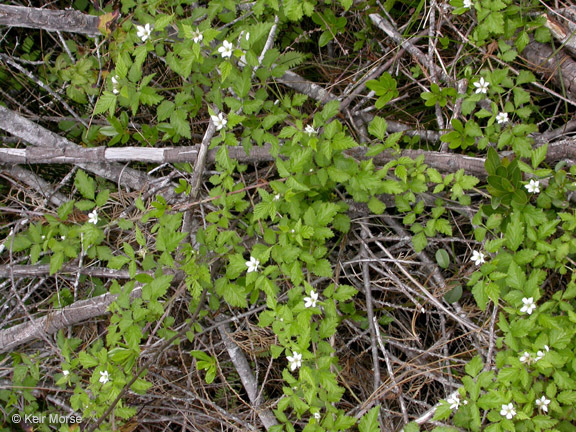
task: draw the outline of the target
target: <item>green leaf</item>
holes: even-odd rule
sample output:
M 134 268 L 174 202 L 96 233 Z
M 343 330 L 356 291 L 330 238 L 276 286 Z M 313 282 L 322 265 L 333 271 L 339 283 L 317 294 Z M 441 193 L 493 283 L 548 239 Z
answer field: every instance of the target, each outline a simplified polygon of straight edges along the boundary
M 444 299 L 448 304 L 454 303 L 460 300 L 462 296 L 463 290 L 462 285 L 459 284 L 449 291 L 444 295 Z
M 368 413 L 364 415 L 358 424 L 359 432 L 379 432 L 380 430 L 378 419 L 379 409 L 380 411 L 380 405 L 373 407 Z
M 557 400 L 561 403 L 566 405 L 573 406 L 576 404 L 576 391 L 568 390 L 560 392 L 557 396 Z
M 237 307 L 244 308 L 248 306 L 246 295 L 245 289 L 244 289 L 238 285 L 230 283 L 226 285 L 220 290 L 219 294 L 223 296 L 227 304 L 232 307 Z
M 336 100 L 333 100 L 325 104 L 321 112 L 321 115 L 324 121 L 324 123 L 327 123 L 329 119 L 330 119 L 337 115 L 339 111 L 339 107 L 340 103 Z
M 94 116 L 105 112 L 108 110 L 110 115 L 113 115 L 116 106 L 117 96 L 111 92 L 105 90 L 98 100 L 94 108 Z
M 175 110 L 170 117 L 170 123 L 174 128 L 177 134 L 181 136 L 186 138 L 191 139 L 191 132 L 190 125 L 188 121 L 188 115 L 187 111 L 183 110 Z
M 356 296 L 357 291 L 355 288 L 349 285 L 339 285 L 337 290 L 336 291 L 333 296 L 334 299 L 338 301 L 347 301 L 351 299 L 355 294 Z
M 447 403 L 442 403 L 435 410 L 433 419 L 436 420 L 443 420 L 447 419 L 451 416 L 452 412 L 452 411 Z
M 368 128 L 368 132 L 380 140 L 384 140 L 386 135 L 387 125 L 386 120 L 376 115 L 370 123 Z
M 367 202 L 368 207 L 372 213 L 377 214 L 375 215 L 381 214 L 385 211 L 386 207 L 386 205 L 381 201 L 375 197 L 371 197 L 368 203 Z
M 64 256 L 63 252 L 55 252 L 50 258 L 50 267 L 49 274 L 52 275 L 54 274 L 62 268 L 64 261 Z
M 416 252 L 420 252 L 427 246 L 428 242 L 428 241 L 424 232 L 420 232 L 412 237 L 412 241 L 414 248 Z
M 174 15 L 158 15 L 156 19 L 154 26 L 154 30 L 161 31 L 169 24 L 171 23 L 174 17 Z
M 524 272 L 516 262 L 511 262 L 508 271 L 508 276 L 506 280 L 508 284 L 512 288 L 519 289 L 523 288 L 526 282 L 526 275 Z
M 153 385 L 153 384 L 141 378 L 139 378 L 132 384 L 131 388 L 133 391 L 139 394 L 145 394 L 149 388 L 150 389 Z
M 532 150 L 531 158 L 532 166 L 535 169 L 544 161 L 547 153 L 548 143 L 545 143 L 545 144 Z
M 420 427 L 419 426 L 416 422 L 411 422 L 407 424 L 403 427 L 404 432 L 418 432 L 420 431 Z
M 507 247 L 513 251 L 517 250 L 524 240 L 525 236 L 525 226 L 520 220 L 518 215 L 514 214 L 511 219 L 511 220 L 506 229 L 506 243 Z
M 88 369 L 94 367 L 98 365 L 98 361 L 92 356 L 83 351 L 81 351 L 78 356 L 80 363 L 84 368 Z
M 438 249 L 435 255 L 438 265 L 442 268 L 447 268 L 450 264 L 450 258 L 446 250 L 444 249 Z
M 96 185 L 94 180 L 86 174 L 83 170 L 79 169 L 76 174 L 75 179 L 75 185 L 78 190 L 82 195 L 85 198 L 92 200 L 94 200 L 95 196 L 95 191 Z
M 473 377 L 475 377 L 479 374 L 483 367 L 483 363 L 481 357 L 479 356 L 475 356 L 472 360 L 467 363 L 465 367 L 465 370 L 467 374 Z
M 316 275 L 322 277 L 332 277 L 332 269 L 331 265 L 329 261 L 325 259 L 321 259 L 316 262 L 310 266 L 311 271 Z
M 474 285 L 472 289 L 472 293 L 476 301 L 476 302 L 481 310 L 484 311 L 488 302 L 488 297 L 484 288 L 484 283 L 483 281 L 479 281 Z
M 485 162 L 485 166 L 486 172 L 490 175 L 495 175 L 498 167 L 501 166 L 501 162 L 499 157 L 498 154 L 494 148 L 490 147 L 489 146 L 487 153 L 486 161 Z
M 172 275 L 163 275 L 156 278 L 151 282 L 143 286 L 142 291 L 142 299 L 147 300 L 156 300 L 161 297 L 165 295 L 169 287 L 174 276 Z

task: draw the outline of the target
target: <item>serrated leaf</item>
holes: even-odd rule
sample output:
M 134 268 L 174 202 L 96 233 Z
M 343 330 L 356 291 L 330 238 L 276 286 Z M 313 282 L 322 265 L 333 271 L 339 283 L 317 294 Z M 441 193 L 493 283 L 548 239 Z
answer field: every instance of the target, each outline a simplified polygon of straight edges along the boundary
M 156 18 L 156 20 L 154 26 L 154 30 L 161 31 L 169 24 L 172 22 L 174 15 L 161 15 Z
M 472 289 L 472 293 L 476 302 L 481 310 L 484 311 L 488 302 L 488 297 L 485 291 L 484 286 L 484 281 L 480 281 L 476 283 Z
M 337 290 L 336 291 L 333 296 L 334 299 L 340 301 L 347 301 L 351 299 L 358 291 L 353 287 L 349 285 L 339 285 Z
M 109 111 L 109 114 L 112 115 L 114 111 L 116 106 L 117 96 L 111 92 L 107 91 L 104 91 L 101 96 L 98 100 L 94 108 L 93 114 L 96 115 Z
M 49 275 L 53 275 L 61 269 L 63 265 L 64 261 L 64 256 L 63 252 L 55 252 L 50 258 L 50 264 Z
M 428 242 L 428 241 L 424 232 L 420 232 L 412 237 L 412 241 L 414 248 L 415 252 L 420 252 L 427 246 Z
M 370 123 L 368 128 L 368 132 L 380 140 L 384 140 L 385 136 L 386 136 L 387 124 L 386 120 L 376 115 Z
M 532 166 L 535 169 L 544 161 L 547 153 L 548 143 L 545 143 L 545 144 L 532 150 L 531 154 L 531 158 Z
M 512 262 L 509 267 L 508 271 L 508 275 L 506 281 L 511 288 L 519 289 L 523 288 L 526 282 L 526 275 L 524 272 L 516 262 Z
M 311 271 L 316 275 L 322 277 L 331 277 L 332 275 L 332 269 L 331 265 L 329 261 L 325 259 L 321 259 L 316 262 L 310 266 Z
M 86 174 L 83 170 L 79 169 L 76 174 L 74 183 L 76 187 L 83 197 L 90 200 L 94 200 L 95 196 L 95 191 L 96 185 L 94 180 Z
M 367 204 L 371 212 L 377 215 L 382 214 L 385 210 L 386 209 L 386 205 L 376 197 L 371 197 Z
M 525 237 L 525 225 L 522 223 L 517 215 L 514 215 L 511 220 L 506 229 L 506 243 L 507 247 L 513 251 L 516 251 L 523 241 Z
M 324 123 L 326 123 L 332 118 L 338 114 L 340 104 L 338 100 L 332 100 L 325 104 L 321 112 L 321 115 L 324 121 Z
M 481 358 L 479 356 L 475 356 L 474 358 L 465 365 L 465 370 L 468 375 L 472 377 L 476 377 L 479 374 L 483 367 L 483 363 Z
M 186 138 L 191 139 L 191 132 L 190 125 L 187 118 L 189 114 L 184 110 L 175 110 L 170 117 L 170 123 L 174 128 L 177 134 L 181 136 Z
M 98 361 L 92 356 L 83 351 L 79 353 L 78 358 L 82 366 L 87 369 L 94 367 L 98 365 Z
M 433 419 L 436 420 L 443 420 L 447 419 L 451 416 L 452 412 L 452 411 L 447 403 L 442 403 L 435 410 Z
M 373 408 L 362 417 L 358 424 L 359 432 L 379 432 L 380 430 L 378 419 L 379 410 L 381 409 L 379 405 Z

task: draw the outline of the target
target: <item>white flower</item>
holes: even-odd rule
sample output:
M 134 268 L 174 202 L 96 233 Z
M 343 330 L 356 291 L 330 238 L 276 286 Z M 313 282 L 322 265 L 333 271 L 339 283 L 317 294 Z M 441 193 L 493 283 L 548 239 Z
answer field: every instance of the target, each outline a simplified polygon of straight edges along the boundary
M 548 412 L 548 405 L 549 405 L 551 401 L 549 400 L 544 396 L 543 395 L 540 399 L 536 399 L 535 403 L 539 409 L 545 412 Z
M 287 359 L 290 364 L 290 370 L 293 371 L 301 366 L 302 355 L 296 352 L 293 352 L 293 356 L 287 356 Z
M 304 299 L 306 308 L 312 307 L 316 307 L 316 304 L 318 300 L 319 296 L 320 295 L 313 290 L 310 293 L 310 297 L 305 297 Z
M 227 58 L 231 57 L 233 49 L 233 47 L 232 43 L 227 41 L 228 40 L 224 40 L 222 46 L 218 48 L 218 52 L 221 53 L 222 58 Z
M 508 403 L 510 404 L 503 404 L 500 413 L 500 415 L 504 416 L 509 420 L 513 418 L 516 414 L 516 412 L 512 403 Z
M 508 113 L 504 112 L 497 113 L 496 120 L 498 124 L 503 124 L 507 122 L 508 122 Z
M 65 240 L 66 238 L 65 234 L 64 236 L 63 234 L 61 237 L 61 240 Z
M 258 267 L 260 263 L 259 260 L 251 256 L 250 259 L 250 261 L 248 261 L 245 263 L 248 268 L 247 273 L 256 272 L 258 271 Z
M 276 194 L 273 199 L 275 201 L 279 201 L 281 196 L 280 194 Z
M 249 41 L 250 35 L 250 33 L 248 32 L 246 32 L 245 37 L 246 41 Z
M 320 420 L 321 416 L 322 415 L 318 412 L 315 412 L 317 413 L 313 413 L 315 414 L 313 415 L 316 420 Z
M 196 43 L 198 43 L 202 41 L 203 39 L 203 35 L 201 31 L 197 28 L 196 30 L 192 32 L 192 40 Z
M 520 356 L 520 361 L 523 363 L 530 363 L 531 361 L 531 357 L 530 353 L 526 352 L 525 351 L 521 357 Z
M 64 376 L 68 376 L 70 372 L 67 370 L 63 370 L 62 372 Z
M 113 85 L 113 90 L 112 90 L 114 94 L 118 94 L 119 93 L 118 86 L 118 75 L 116 75 L 111 78 L 111 81 Z
M 43 234 L 41 237 L 42 240 L 45 240 L 46 238 L 45 234 L 44 236 Z
M 88 222 L 94 224 L 95 226 L 98 222 L 98 215 L 96 210 L 93 211 L 88 214 Z
M 471 259 L 476 265 L 480 265 L 484 263 L 485 263 L 485 256 L 482 252 L 474 251 L 473 251 Z
M 534 300 L 531 296 L 530 298 L 524 298 L 522 299 L 523 305 L 521 309 L 520 308 L 520 312 L 524 312 L 528 314 L 529 316 L 533 312 L 536 307 L 535 303 L 534 305 Z
M 460 400 L 460 396 L 459 394 L 455 394 L 447 399 L 447 401 L 450 405 L 450 409 L 458 409 L 460 405 L 461 401 Z
M 530 182 L 524 187 L 531 193 L 539 193 L 540 191 L 539 186 L 539 182 L 540 181 L 531 179 Z
M 473 2 L 470 0 L 464 0 L 463 3 L 463 7 L 467 8 L 471 8 L 473 6 Z
M 473 84 L 476 89 L 475 93 L 478 94 L 482 93 L 486 95 L 490 83 L 486 81 L 482 76 L 479 81 Z
M 153 28 L 149 23 L 142 26 L 136 26 L 137 30 L 137 35 L 144 43 L 149 38 L 153 30 Z
M 312 125 L 307 125 L 305 129 L 305 133 L 306 133 L 310 136 L 317 134 L 317 132 Z
M 539 361 L 541 359 L 545 356 L 545 353 L 544 352 L 539 350 L 538 352 L 537 350 L 535 361 Z
M 544 345 L 545 350 L 548 352 L 550 351 L 550 349 L 548 345 Z
M 108 371 L 100 371 L 100 377 L 99 382 L 103 384 L 106 384 L 109 380 L 109 375 Z
M 211 115 L 211 119 L 213 122 L 216 128 L 216 130 L 220 130 L 225 127 L 227 123 L 227 119 L 223 113 L 219 113 L 218 115 Z

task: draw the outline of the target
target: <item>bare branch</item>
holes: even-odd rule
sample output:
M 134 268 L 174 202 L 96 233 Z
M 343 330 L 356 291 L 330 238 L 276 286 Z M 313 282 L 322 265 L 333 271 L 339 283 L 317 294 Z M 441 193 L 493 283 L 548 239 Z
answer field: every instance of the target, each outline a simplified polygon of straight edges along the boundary
M 117 295 L 108 293 L 100 296 L 76 302 L 59 310 L 53 311 L 42 317 L 0 331 L 0 353 L 8 352 L 21 345 L 36 339 L 42 338 L 55 333 L 59 330 L 85 321 L 92 318 L 105 314 L 109 305 L 116 300 Z M 137 287 L 131 292 L 131 296 L 138 297 L 141 295 L 141 287 Z
M 269 409 L 261 407 L 261 400 L 258 394 L 258 385 L 247 360 L 240 348 L 233 342 L 229 335 L 230 329 L 228 325 L 224 322 L 219 325 L 218 329 L 231 359 L 239 375 L 243 385 L 254 408 L 267 431 L 273 426 L 278 424 L 274 415 Z M 227 318 L 221 317 L 222 321 Z
M 91 36 L 96 36 L 101 35 L 98 26 L 100 17 L 88 15 L 74 10 L 55 10 L 16 6 L 0 5 L 0 25 L 11 27 L 19 27 L 39 29 L 50 31 L 60 31 L 84 34 Z

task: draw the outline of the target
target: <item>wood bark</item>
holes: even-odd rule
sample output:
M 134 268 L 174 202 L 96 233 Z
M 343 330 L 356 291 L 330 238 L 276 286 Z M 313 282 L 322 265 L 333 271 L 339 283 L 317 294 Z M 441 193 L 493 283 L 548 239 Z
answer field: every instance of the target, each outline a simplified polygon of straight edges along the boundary
M 201 145 L 191 146 L 158 148 L 138 147 L 111 148 L 105 147 L 83 148 L 78 146 L 70 147 L 26 148 L 22 149 L 0 148 L 0 163 L 21 164 L 54 164 L 58 163 L 73 164 L 90 163 L 83 165 L 98 166 L 105 163 L 110 167 L 114 166 L 113 162 L 140 162 L 157 163 L 196 162 Z M 484 168 L 485 158 L 433 151 L 417 150 L 403 150 L 399 152 L 387 151 L 373 157 L 374 163 L 383 164 L 400 157 L 408 157 L 414 159 L 422 155 L 426 164 L 443 172 L 453 172 L 462 169 L 468 174 L 483 178 L 487 176 Z M 243 163 L 273 162 L 275 158 L 270 154 L 270 145 L 266 145 L 259 147 L 253 147 L 248 154 L 242 147 L 229 147 L 228 151 L 231 158 Z M 576 160 L 576 139 L 572 138 L 549 144 L 546 162 L 552 163 L 563 159 Z M 344 151 L 346 155 L 359 159 L 366 159 L 366 147 L 358 147 Z M 214 163 L 218 149 L 213 149 L 208 151 L 206 158 L 207 163 Z
M 99 36 L 101 33 L 98 27 L 100 21 L 99 17 L 85 14 L 74 10 L 56 10 L 4 5 L 0 5 L 0 26 L 19 27 L 38 29 L 49 31 L 58 31 L 78 33 L 90 36 Z
M 576 101 L 576 62 L 561 49 L 555 51 L 548 45 L 533 41 L 525 47 L 522 55 L 526 60 L 531 68 L 537 73 L 541 75 L 547 80 L 551 80 L 553 84 L 564 92 L 569 99 Z
M 80 150 L 83 148 L 76 144 L 56 134 L 21 116 L 15 112 L 0 105 L 0 129 L 4 130 L 36 147 L 31 153 L 46 151 L 50 151 L 63 152 Z M 156 179 L 150 177 L 146 174 L 137 170 L 109 161 L 100 159 L 93 162 L 87 158 L 81 159 L 76 162 L 78 166 L 99 176 L 114 182 L 118 182 L 134 190 L 146 190 Z
M 85 321 L 92 318 L 105 314 L 108 308 L 116 299 L 117 295 L 108 293 L 100 296 L 76 302 L 71 305 L 58 310 L 53 311 L 42 317 L 16 325 L 7 329 L 0 330 L 0 353 L 8 352 L 23 344 L 55 333 L 59 330 Z M 136 297 L 141 296 L 141 287 L 137 287 L 132 291 L 131 296 Z
M 58 272 L 59 275 L 68 274 L 76 274 L 78 273 L 92 277 L 106 278 L 127 280 L 131 278 L 127 270 L 119 270 L 102 267 L 79 267 L 69 264 L 62 267 Z M 37 264 L 33 265 L 0 265 L 0 278 L 8 278 L 11 274 L 15 277 L 45 277 L 50 275 L 50 269 L 48 264 Z M 169 269 L 165 269 L 163 274 L 175 274 L 174 281 L 182 280 L 184 276 L 184 272 L 180 271 L 172 271 Z M 138 274 L 146 274 L 153 276 L 155 272 L 149 271 L 138 270 Z

